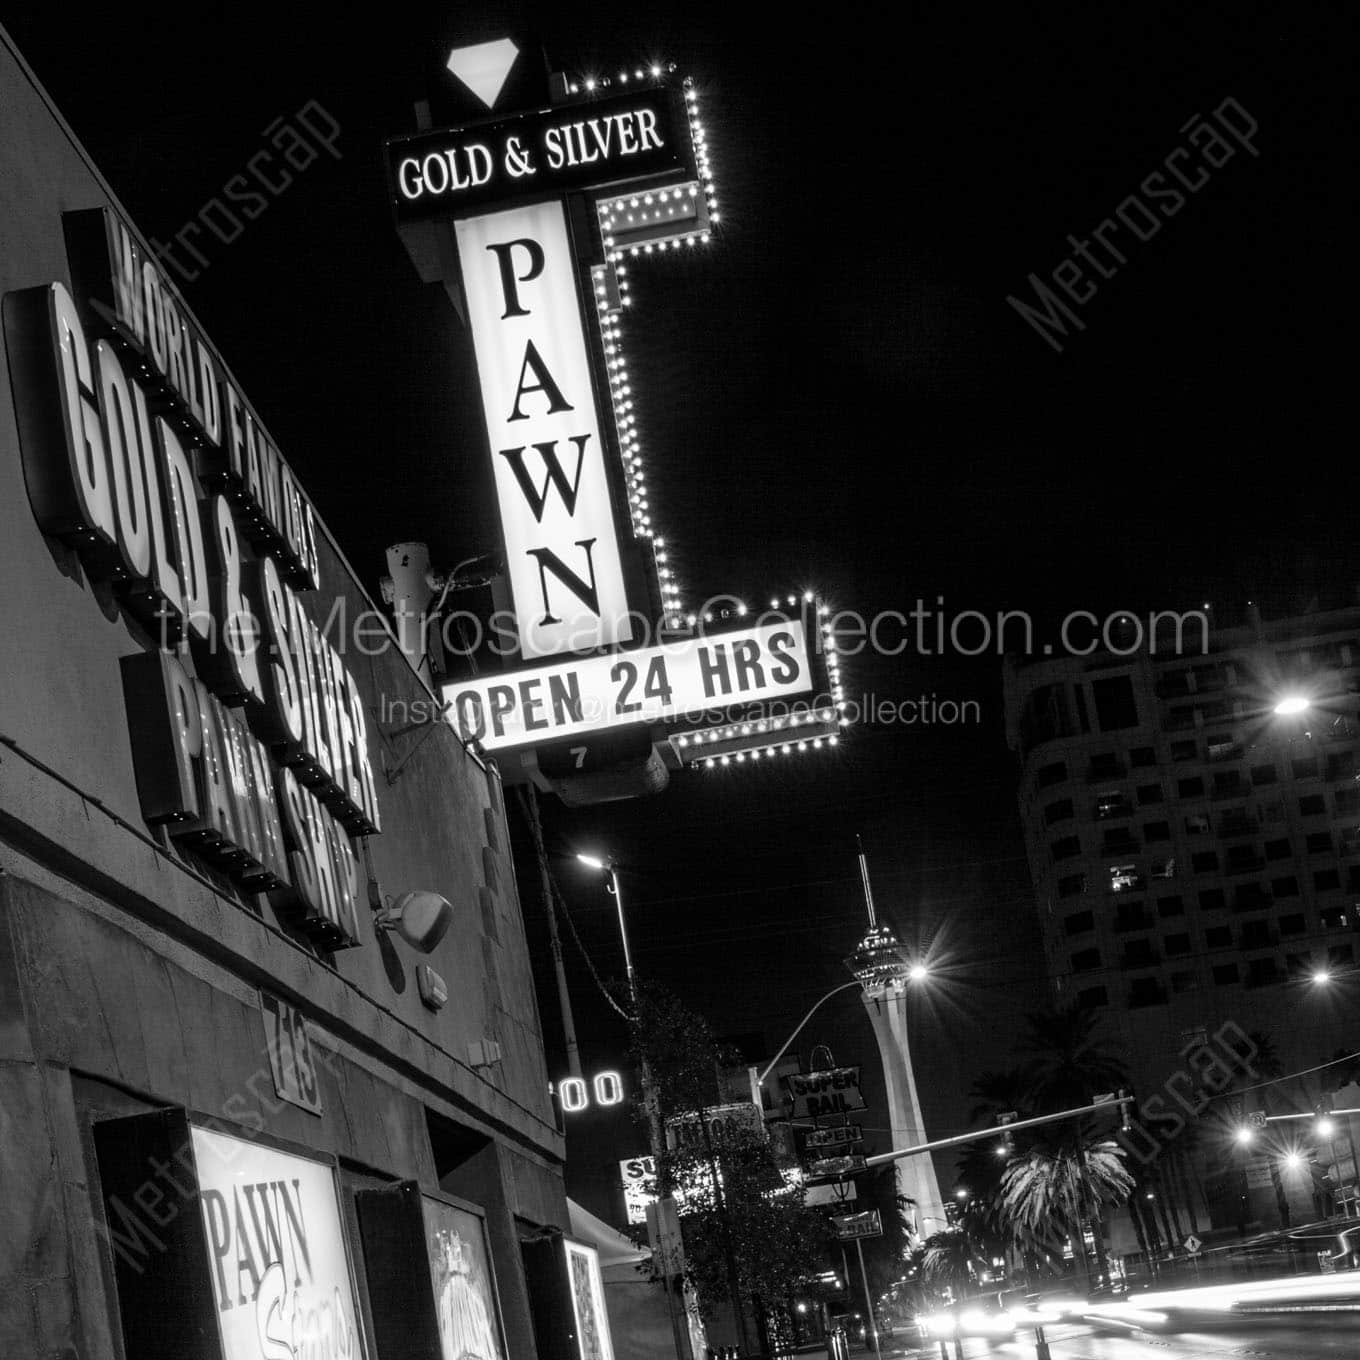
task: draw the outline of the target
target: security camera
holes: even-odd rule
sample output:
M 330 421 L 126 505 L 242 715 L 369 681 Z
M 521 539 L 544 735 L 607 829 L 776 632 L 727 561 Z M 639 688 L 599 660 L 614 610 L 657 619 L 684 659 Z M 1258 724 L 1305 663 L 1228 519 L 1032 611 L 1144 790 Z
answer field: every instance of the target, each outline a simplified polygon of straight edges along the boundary
M 416 951 L 428 954 L 436 947 L 453 922 L 453 909 L 448 900 L 433 891 L 419 890 L 402 894 L 374 916 L 376 929 L 394 932 Z

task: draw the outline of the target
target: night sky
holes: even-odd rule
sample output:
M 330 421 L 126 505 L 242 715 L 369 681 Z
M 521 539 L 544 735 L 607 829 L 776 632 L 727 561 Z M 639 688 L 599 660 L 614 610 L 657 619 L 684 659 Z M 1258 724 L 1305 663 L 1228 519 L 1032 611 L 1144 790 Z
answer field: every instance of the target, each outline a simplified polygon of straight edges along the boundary
M 1274 613 L 1351 598 L 1360 573 L 1352 527 L 1357 486 L 1349 427 L 1354 211 L 1350 41 L 1345 5 L 1194 4 L 777 8 L 606 4 L 480 8 L 462 30 L 470 42 L 510 29 L 536 31 L 559 67 L 578 74 L 671 59 L 700 87 L 725 223 L 715 245 L 637 267 L 627 335 L 656 519 L 691 598 L 728 590 L 756 604 L 805 586 L 866 615 L 944 598 L 949 611 L 1028 609 L 1041 624 L 1071 610 L 1188 608 L 1206 599 L 1230 623 L 1250 596 Z M 146 235 L 168 239 L 267 142 L 264 128 L 314 100 L 340 123 L 339 160 L 323 154 L 234 243 L 206 242 L 208 265 L 182 289 L 375 597 L 387 543 L 423 537 L 441 567 L 495 547 L 496 531 L 469 341 L 441 288 L 421 284 L 388 219 L 381 142 L 411 129 L 430 35 L 459 22 L 456 7 L 116 6 L 83 9 L 0 5 L 3 22 Z M 670 984 L 725 1033 L 761 1031 L 774 1047 L 815 997 L 847 977 L 841 963 L 863 930 L 853 836 L 865 838 L 880 908 L 912 948 L 931 948 L 941 971 L 920 1011 L 920 1077 L 932 1134 L 965 1127 L 971 1076 L 1001 1062 L 1020 1015 L 1042 1001 L 1042 966 L 1002 724 L 1000 658 L 922 655 L 850 660 L 851 694 L 978 701 L 980 724 L 860 726 L 832 754 L 681 776 L 656 800 L 547 814 L 553 850 L 605 849 L 638 869 L 624 879 L 639 971 Z M 1241 147 L 1144 243 L 1120 228 L 1121 254 L 1055 352 L 1005 300 L 1056 269 L 1188 136 L 1183 125 L 1232 99 L 1259 124 L 1254 157 Z M 587 872 L 564 858 L 558 872 L 588 947 L 606 975 L 622 971 L 611 903 Z M 568 941 L 572 986 L 589 1069 L 617 1058 L 623 1035 Z M 869 1027 L 849 994 L 807 1031 L 844 1061 L 873 1058 Z M 521 862 L 521 895 L 538 964 L 547 963 L 535 875 Z M 552 1068 L 561 1043 L 546 967 L 540 996 Z

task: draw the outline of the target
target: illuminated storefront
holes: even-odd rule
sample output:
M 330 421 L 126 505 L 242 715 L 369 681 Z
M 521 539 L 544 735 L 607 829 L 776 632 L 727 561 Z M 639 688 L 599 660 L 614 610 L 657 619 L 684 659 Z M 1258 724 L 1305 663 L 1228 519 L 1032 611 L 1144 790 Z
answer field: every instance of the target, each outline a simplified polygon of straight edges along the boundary
M 387 1360 L 414 1353 L 379 1305 L 380 1283 L 399 1268 L 438 1355 L 546 1356 L 535 1338 L 524 1247 L 571 1230 L 498 774 L 444 724 L 418 747 L 381 723 L 381 704 L 436 702 L 396 645 L 372 647 L 385 627 L 248 395 L 2 32 L 0 181 L 29 188 L 7 205 L 0 410 L 0 542 L 6 639 L 0 709 L 0 1353 L 17 1357 Z M 334 618 L 365 619 L 370 645 L 357 657 Z M 407 1213 L 404 1239 L 378 1231 L 391 1205 Z

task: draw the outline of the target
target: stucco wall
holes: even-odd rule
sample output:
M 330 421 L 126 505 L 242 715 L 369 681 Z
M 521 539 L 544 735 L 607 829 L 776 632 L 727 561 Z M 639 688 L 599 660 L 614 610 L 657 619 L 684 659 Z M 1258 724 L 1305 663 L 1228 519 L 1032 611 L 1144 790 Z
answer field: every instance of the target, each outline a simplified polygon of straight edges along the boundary
M 105 587 L 91 583 L 74 555 L 38 530 L 27 495 L 8 368 L 0 364 L 0 830 L 0 1235 L 0 1355 L 107 1354 L 82 1160 L 77 1155 L 71 1072 L 89 1073 L 145 1098 L 218 1113 L 266 1055 L 257 987 L 285 998 L 307 1015 L 317 1042 L 338 1055 L 320 1118 L 287 1108 L 270 1114 L 270 1130 L 389 1173 L 434 1181 L 424 1107 L 495 1138 L 506 1222 L 565 1223 L 560 1158 L 499 782 L 442 725 L 401 732 L 382 720 L 381 705 L 432 699 L 394 644 L 378 656 L 344 655 L 365 700 L 383 832 L 369 841 L 383 895 L 430 888 L 453 903 L 456 923 L 423 961 L 402 943 L 378 940 L 361 907 L 361 946 L 320 958 L 262 898 L 243 896 L 142 821 L 118 661 L 152 645 Z M 112 204 L 111 194 L 0 31 L 0 293 L 69 279 L 61 212 Z M 319 544 L 322 589 L 306 599 L 312 618 L 324 622 L 338 600 L 350 620 L 374 607 L 324 529 Z M 426 961 L 448 984 L 449 1002 L 437 1015 L 421 1004 L 414 973 Z M 468 1044 L 488 1037 L 502 1044 L 501 1063 L 473 1070 Z

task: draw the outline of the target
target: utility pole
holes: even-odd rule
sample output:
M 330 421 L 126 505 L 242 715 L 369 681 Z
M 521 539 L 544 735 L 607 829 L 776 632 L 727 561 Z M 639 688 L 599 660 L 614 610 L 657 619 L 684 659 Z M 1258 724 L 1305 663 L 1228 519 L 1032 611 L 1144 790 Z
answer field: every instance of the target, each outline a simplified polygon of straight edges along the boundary
M 875 1313 L 865 1263 L 862 1239 L 855 1238 L 867 1312 L 866 1325 L 872 1339 L 873 1349 L 877 1360 L 882 1360 Z
M 572 1009 L 568 990 L 554 901 L 554 891 L 544 844 L 536 789 L 531 784 L 526 791 L 521 791 L 522 802 L 528 818 L 540 875 L 541 888 L 547 920 L 566 1048 L 566 1057 L 569 1075 L 578 1079 L 582 1077 L 582 1069 Z
M 649 1132 L 649 1143 L 654 1165 L 660 1178 L 665 1148 L 661 1117 L 649 1061 L 641 1043 L 641 1015 L 639 995 L 627 929 L 625 909 L 616 865 L 610 860 L 602 864 L 608 875 L 609 889 L 615 899 L 632 1015 L 631 1023 L 639 1039 L 640 1076 Z M 670 1262 L 663 1259 L 663 1284 L 676 1354 L 683 1357 L 688 1351 L 688 1341 L 683 1329 L 672 1287 L 672 1278 L 668 1271 Z M 664 1214 L 670 1222 L 669 1206 L 674 1204 L 669 1182 L 657 1184 L 657 1223 L 660 1227 Z M 655 1253 L 662 1257 L 660 1234 L 652 1244 Z

